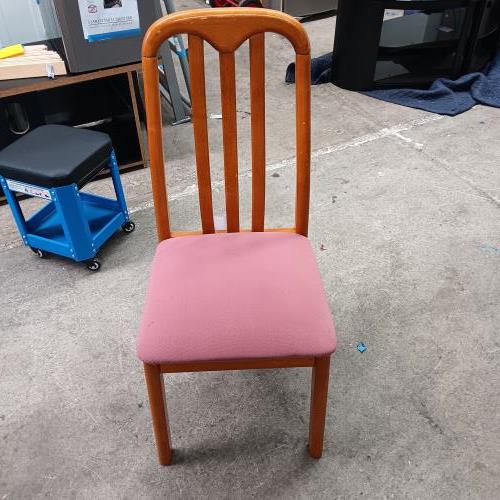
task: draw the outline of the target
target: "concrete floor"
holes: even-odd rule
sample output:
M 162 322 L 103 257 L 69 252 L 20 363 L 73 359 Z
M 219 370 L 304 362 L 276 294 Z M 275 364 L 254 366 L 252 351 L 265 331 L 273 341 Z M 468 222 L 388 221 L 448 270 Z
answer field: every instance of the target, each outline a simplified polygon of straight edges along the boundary
M 314 125 L 311 215 L 311 236 L 337 327 L 339 347 L 333 361 L 324 457 L 316 462 L 306 454 L 310 373 L 306 369 L 173 375 L 166 378 L 176 464 L 169 468 L 157 466 L 141 365 L 135 357 L 135 338 L 155 243 L 149 172 L 145 169 L 122 176 L 137 229 L 131 236 L 118 235 L 102 251 L 103 269 L 96 274 L 61 258 L 39 260 L 19 244 L 7 206 L 0 207 L 0 311 L 0 499 L 57 498 L 467 498 L 498 499 L 500 484 L 500 307 L 500 157 L 497 146 L 500 127 L 497 110 L 480 106 L 452 119 L 385 103 L 328 85 L 313 88 Z M 293 164 L 293 88 L 281 83 L 292 52 L 277 36 L 269 36 L 267 100 L 268 104 L 268 225 L 285 225 L 291 222 L 294 177 Z M 165 128 L 165 144 L 174 226 L 189 228 L 198 226 L 190 124 Z M 247 52 L 239 56 L 238 123 L 242 142 L 249 139 Z M 222 216 L 220 121 L 210 120 L 217 216 Z M 331 49 L 334 18 L 307 23 L 315 56 Z M 215 53 L 207 52 L 209 113 L 220 113 Z M 241 147 L 242 218 L 249 213 L 248 145 Z M 93 191 L 110 192 L 107 179 L 89 186 Z M 363 355 L 354 348 L 359 340 L 368 345 Z

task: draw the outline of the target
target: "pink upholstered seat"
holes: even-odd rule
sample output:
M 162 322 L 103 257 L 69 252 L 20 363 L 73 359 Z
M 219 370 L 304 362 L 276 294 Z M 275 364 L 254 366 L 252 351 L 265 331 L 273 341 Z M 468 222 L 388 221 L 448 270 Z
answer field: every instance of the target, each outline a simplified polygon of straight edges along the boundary
M 335 350 L 336 342 L 333 324 L 313 252 L 308 239 L 296 233 L 239 233 L 206 235 L 168 239 L 159 244 L 155 257 L 138 342 L 138 357 L 146 363 L 178 363 L 182 362 L 264 358 L 320 356 L 331 354 Z

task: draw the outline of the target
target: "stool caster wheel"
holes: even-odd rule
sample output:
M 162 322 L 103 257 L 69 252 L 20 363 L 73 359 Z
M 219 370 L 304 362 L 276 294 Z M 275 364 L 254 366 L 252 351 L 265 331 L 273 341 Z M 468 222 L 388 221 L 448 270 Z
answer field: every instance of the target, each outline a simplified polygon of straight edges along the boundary
M 30 247 L 31 251 L 35 253 L 39 258 L 45 258 L 47 257 L 47 253 L 41 250 L 36 248 Z
M 134 231 L 135 227 L 135 223 L 131 221 L 128 221 L 122 225 L 122 230 L 126 233 L 130 233 Z
M 88 270 L 95 272 L 99 271 L 101 267 L 101 263 L 98 259 L 94 258 L 94 259 L 87 261 L 86 265 Z

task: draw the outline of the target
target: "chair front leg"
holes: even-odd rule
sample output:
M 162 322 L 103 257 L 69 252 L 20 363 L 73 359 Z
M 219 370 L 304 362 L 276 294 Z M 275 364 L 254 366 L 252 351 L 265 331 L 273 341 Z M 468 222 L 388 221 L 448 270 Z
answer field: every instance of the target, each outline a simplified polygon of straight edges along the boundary
M 172 453 L 167 411 L 165 399 L 165 394 L 163 377 L 159 365 L 149 364 L 144 363 L 144 367 L 146 382 L 148 391 L 151 414 L 156 444 L 159 463 L 162 465 L 170 465 L 172 460 Z
M 330 356 L 315 358 L 315 362 L 312 371 L 311 394 L 310 419 L 309 444 L 309 454 L 314 458 L 320 459 L 322 455 L 324 437 L 325 421 L 327 405 L 330 361 Z

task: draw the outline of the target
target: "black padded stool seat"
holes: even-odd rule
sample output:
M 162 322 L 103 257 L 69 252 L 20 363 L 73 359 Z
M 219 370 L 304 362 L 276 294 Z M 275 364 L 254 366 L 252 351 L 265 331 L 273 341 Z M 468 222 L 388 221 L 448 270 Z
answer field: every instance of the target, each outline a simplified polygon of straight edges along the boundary
M 80 187 L 107 165 L 112 148 L 111 138 L 105 133 L 59 125 L 44 125 L 30 132 L 7 147 L 0 152 L 0 174 L 6 178 L 16 180 L 43 187 L 58 187 L 75 183 Z

